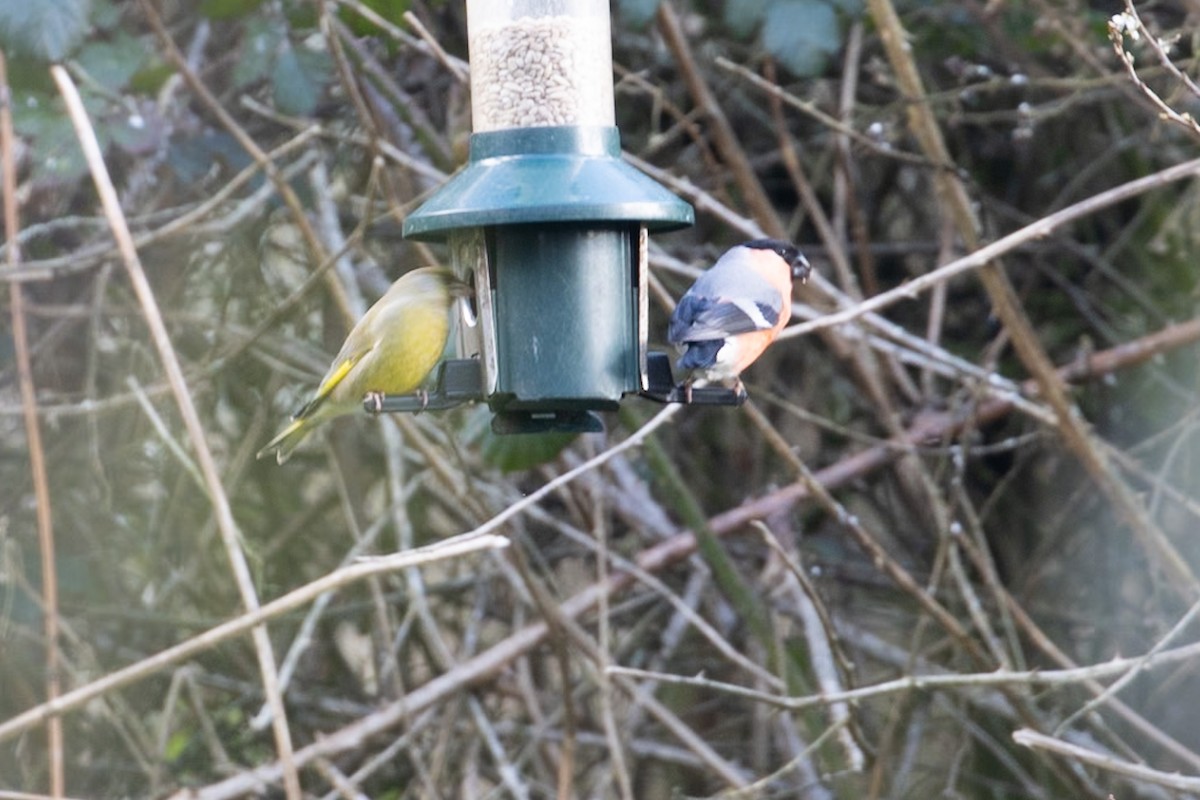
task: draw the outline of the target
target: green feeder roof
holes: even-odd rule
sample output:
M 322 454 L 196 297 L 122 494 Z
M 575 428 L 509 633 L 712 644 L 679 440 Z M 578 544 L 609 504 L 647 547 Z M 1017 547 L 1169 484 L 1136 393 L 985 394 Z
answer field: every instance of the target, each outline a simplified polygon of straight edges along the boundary
M 650 230 L 670 230 L 694 224 L 694 208 L 621 159 L 618 128 L 612 127 L 534 127 L 473 134 L 470 141 L 470 161 L 404 222 L 404 236 L 422 240 L 443 240 L 449 231 L 471 227 L 543 222 L 604 221 L 645 223 Z

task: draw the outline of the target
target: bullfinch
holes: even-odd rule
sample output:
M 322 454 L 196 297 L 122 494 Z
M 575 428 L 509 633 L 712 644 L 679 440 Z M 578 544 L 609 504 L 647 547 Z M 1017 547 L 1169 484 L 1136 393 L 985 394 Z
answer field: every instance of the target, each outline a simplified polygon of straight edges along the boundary
M 733 380 L 739 396 L 745 392 L 739 376 L 777 337 L 790 318 L 793 280 L 806 281 L 811 272 L 810 264 L 794 245 L 774 239 L 756 239 L 731 248 L 708 269 L 681 298 L 670 319 L 667 339 L 684 351 L 677 365 L 694 376 L 721 381 Z
M 433 370 L 445 349 L 450 327 L 450 313 L 455 297 L 469 295 L 470 288 L 456 279 L 448 270 L 438 267 L 428 267 L 410 271 L 397 280 L 352 329 L 311 400 L 293 415 L 291 422 L 256 454 L 259 459 L 273 452 L 279 465 L 287 460 L 300 442 L 318 425 L 332 418 L 360 410 L 367 395 L 406 394 L 419 388 Z

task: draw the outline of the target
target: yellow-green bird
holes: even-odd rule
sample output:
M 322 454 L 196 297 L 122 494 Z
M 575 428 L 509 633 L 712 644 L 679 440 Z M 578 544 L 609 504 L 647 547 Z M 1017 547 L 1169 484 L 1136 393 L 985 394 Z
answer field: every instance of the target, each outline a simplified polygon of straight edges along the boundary
M 443 267 L 425 267 L 408 272 L 396 281 L 353 328 L 311 400 L 293 415 L 291 423 L 256 454 L 259 459 L 274 451 L 278 464 L 285 462 L 300 442 L 318 425 L 332 418 L 357 411 L 368 394 L 407 394 L 419 388 L 435 367 L 445 348 L 450 326 L 450 311 L 455 297 L 468 295 L 471 290 Z

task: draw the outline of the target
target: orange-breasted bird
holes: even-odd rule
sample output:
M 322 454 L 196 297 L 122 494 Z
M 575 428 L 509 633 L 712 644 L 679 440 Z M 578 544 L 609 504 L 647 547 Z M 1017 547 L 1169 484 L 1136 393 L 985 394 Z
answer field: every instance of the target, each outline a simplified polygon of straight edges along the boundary
M 258 459 L 274 452 L 278 463 L 286 461 L 300 442 L 318 425 L 330 419 L 360 410 L 367 395 L 407 394 L 419 388 L 433 370 L 444 351 L 450 326 L 450 313 L 455 297 L 469 295 L 470 288 L 456 279 L 448 270 L 437 266 L 413 270 L 400 277 L 354 326 L 311 400 L 293 415 L 291 423 L 257 453 Z
M 790 318 L 793 280 L 806 281 L 812 271 L 809 263 L 793 244 L 773 239 L 756 239 L 731 248 L 687 290 L 672 313 L 667 340 L 684 350 L 678 364 L 680 370 L 692 371 L 694 377 L 703 377 L 719 381 L 733 380 L 738 394 L 745 394 L 739 375 L 776 339 Z

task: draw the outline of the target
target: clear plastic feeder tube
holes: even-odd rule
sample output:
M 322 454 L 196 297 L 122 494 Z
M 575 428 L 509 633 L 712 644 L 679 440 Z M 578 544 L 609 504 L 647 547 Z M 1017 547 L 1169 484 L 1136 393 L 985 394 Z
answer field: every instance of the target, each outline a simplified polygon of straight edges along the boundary
M 549 126 L 614 126 L 614 112 L 609 0 L 467 0 L 473 120 L 473 130 L 477 133 L 503 129 Z

